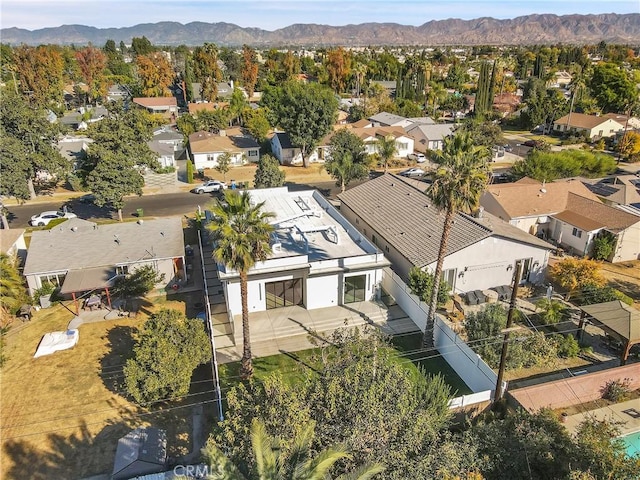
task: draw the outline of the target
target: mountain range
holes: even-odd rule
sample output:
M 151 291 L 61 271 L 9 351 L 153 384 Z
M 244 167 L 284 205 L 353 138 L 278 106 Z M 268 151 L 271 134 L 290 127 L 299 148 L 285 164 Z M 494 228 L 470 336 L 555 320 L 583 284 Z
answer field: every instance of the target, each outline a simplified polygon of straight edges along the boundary
M 145 36 L 154 45 L 201 45 L 206 42 L 229 46 L 239 46 L 245 44 L 262 47 L 273 46 L 328 46 L 333 45 L 356 46 L 379 45 L 502 45 L 545 44 L 593 44 L 601 42 L 640 45 L 640 14 L 613 14 L 569 15 L 537 14 L 508 19 L 481 18 L 470 20 L 453 19 L 429 21 L 420 26 L 410 26 L 393 23 L 367 23 L 355 25 L 334 26 L 313 24 L 296 24 L 272 31 L 255 28 L 245 28 L 225 22 L 214 23 L 194 22 L 183 24 L 176 22 L 164 22 L 144 24 L 121 28 L 99 28 L 81 25 L 64 25 L 59 27 L 38 29 L 32 31 L 15 27 L 1 29 L 0 34 L 3 44 L 69 44 L 82 45 L 90 43 L 101 46 L 109 39 L 130 44 L 132 38 Z

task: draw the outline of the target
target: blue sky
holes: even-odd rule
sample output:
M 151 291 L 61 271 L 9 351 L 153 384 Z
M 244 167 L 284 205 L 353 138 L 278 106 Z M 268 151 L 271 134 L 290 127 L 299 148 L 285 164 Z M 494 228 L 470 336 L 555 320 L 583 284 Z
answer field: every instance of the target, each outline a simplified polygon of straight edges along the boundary
M 193 21 L 233 23 L 243 27 L 256 27 L 268 30 L 273 30 L 297 23 L 312 23 L 334 25 L 358 24 L 368 22 L 391 22 L 409 25 L 420 25 L 430 20 L 453 18 L 471 19 L 485 16 L 502 19 L 537 13 L 570 14 L 627 13 L 640 13 L 640 0 L 497 0 L 493 1 L 475 0 L 299 0 L 262 1 L 230 0 L 221 1 L 187 0 L 2 0 L 0 8 L 0 24 L 2 28 L 17 27 L 31 30 L 68 24 L 82 24 L 101 28 L 131 26 L 142 23 L 154 23 L 162 21 L 175 21 L 185 24 Z

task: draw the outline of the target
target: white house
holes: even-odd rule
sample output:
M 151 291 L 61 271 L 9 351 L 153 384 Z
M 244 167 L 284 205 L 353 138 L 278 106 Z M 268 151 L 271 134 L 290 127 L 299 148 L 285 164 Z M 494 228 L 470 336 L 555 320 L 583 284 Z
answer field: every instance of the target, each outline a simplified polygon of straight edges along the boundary
M 349 131 L 359 137 L 363 141 L 367 154 L 376 154 L 378 151 L 378 139 L 390 136 L 395 137 L 396 149 L 396 157 L 405 158 L 414 151 L 414 139 L 405 132 L 402 128 L 396 127 L 370 127 L 366 128 L 353 128 Z
M 251 201 L 257 203 L 264 202 L 263 211 L 271 212 L 276 216 L 271 220 L 274 230 L 271 236 L 272 253 L 266 261 L 258 263 L 250 269 L 248 277 L 248 306 L 250 312 L 259 312 L 286 306 L 300 305 L 309 310 L 371 300 L 379 295 L 383 267 L 390 265 L 382 253 L 340 215 L 341 214 L 316 190 L 291 192 L 285 187 L 279 188 L 250 190 Z M 234 319 L 234 332 L 241 332 L 241 299 L 239 273 L 219 264 L 219 276 L 224 289 L 229 317 Z
M 167 288 L 185 279 L 184 244 L 181 218 L 175 217 L 104 225 L 76 218 L 69 219 L 49 230 L 33 231 L 23 272 L 31 295 L 47 281 L 60 288 L 60 295 L 70 295 L 75 299 L 77 294 L 93 290 L 105 290 L 111 287 L 116 276 L 129 273 L 144 265 L 150 265 L 165 277 L 159 288 Z
M 147 143 L 151 150 L 157 154 L 159 163 L 163 167 L 175 166 L 176 160 L 181 154 L 183 151 L 183 143 L 184 139 L 183 135 L 174 130 L 170 126 L 166 125 L 154 130 L 152 139 Z
M 288 133 L 284 132 L 275 132 L 270 142 L 272 151 L 272 153 L 278 160 L 281 165 L 298 165 L 303 163 L 302 153 L 300 148 L 294 147 Z M 324 160 L 324 150 L 316 148 L 309 154 L 307 159 L 310 163 L 323 162 Z
M 414 123 L 407 127 L 404 128 L 408 135 L 414 139 L 414 146 L 415 150 L 420 152 L 425 153 L 429 150 L 442 150 L 444 139 L 452 134 L 455 128 L 455 126 L 451 124 L 428 124 Z
M 444 216 L 431 203 L 424 193 L 424 187 L 415 182 L 390 174 L 385 174 L 350 189 L 338 196 L 341 202 L 340 211 L 355 228 L 380 248 L 391 262 L 395 272 L 406 280 L 412 267 L 430 271 L 434 271 L 444 224 Z M 476 217 L 457 213 L 451 232 L 443 267 L 443 277 L 457 294 L 511 284 L 515 262 L 523 260 L 524 270 L 521 280 L 535 283 L 543 281 L 548 259 L 548 253 L 552 246 L 538 238 L 527 234 L 492 215 L 482 212 Z
M 133 99 L 133 103 L 153 114 L 160 114 L 167 118 L 174 119 L 177 117 L 178 113 L 177 101 L 175 97 L 137 97 Z
M 404 128 L 409 126 L 414 122 L 410 119 L 397 115 L 386 112 L 382 112 L 367 118 L 370 122 L 377 126 L 386 127 L 397 127 Z
M 640 216 L 625 211 L 621 209 L 606 205 L 597 200 L 591 200 L 570 192 L 565 210 L 551 216 L 551 222 L 550 226 L 551 238 L 566 249 L 581 255 L 591 255 L 595 238 L 607 231 L 615 238 L 615 249 L 608 260 L 612 262 L 619 262 L 640 259 Z
M 588 139 L 592 140 L 607 137 L 615 136 L 617 132 L 623 131 L 625 127 L 624 125 L 611 118 L 603 116 L 588 115 L 574 112 L 560 118 L 553 123 L 554 132 L 565 133 L 573 132 L 578 133 L 585 133 Z
M 551 216 L 566 210 L 570 192 L 595 201 L 599 199 L 584 184 L 577 180 L 561 180 L 544 184 L 526 177 L 516 182 L 490 185 L 482 196 L 480 202 L 486 211 L 530 234 L 546 238 L 551 238 Z
M 231 155 L 231 165 L 234 166 L 242 165 L 249 162 L 258 162 L 259 158 L 259 151 L 260 147 L 256 140 L 251 136 L 242 132 L 238 127 L 233 129 L 222 130 L 217 134 L 201 131 L 194 133 L 189 136 L 189 147 L 191 154 L 191 158 L 196 169 L 215 168 L 218 164 L 218 158 L 225 153 Z
M 0 253 L 3 253 L 10 257 L 17 257 L 22 262 L 26 256 L 27 248 L 24 236 L 25 230 L 23 229 L 10 229 L 0 228 Z

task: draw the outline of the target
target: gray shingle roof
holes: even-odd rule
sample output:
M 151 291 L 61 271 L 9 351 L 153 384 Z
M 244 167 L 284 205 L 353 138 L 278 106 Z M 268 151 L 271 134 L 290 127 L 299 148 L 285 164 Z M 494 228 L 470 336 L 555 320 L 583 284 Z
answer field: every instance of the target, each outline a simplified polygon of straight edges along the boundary
M 180 257 L 184 255 L 184 242 L 181 218 L 176 217 L 142 221 L 102 225 L 77 218 L 70 219 L 51 229 L 33 232 L 25 266 L 24 275 L 56 271 L 64 271 L 132 263 L 145 260 Z
M 339 195 L 341 202 L 356 213 L 393 247 L 414 265 L 423 267 L 436 261 L 444 223 L 444 214 L 434 207 L 424 193 L 405 182 L 402 178 L 391 174 L 385 174 L 377 178 L 370 180 Z M 468 216 L 457 214 L 448 242 L 447 255 L 451 254 L 490 236 L 491 230 L 475 222 Z

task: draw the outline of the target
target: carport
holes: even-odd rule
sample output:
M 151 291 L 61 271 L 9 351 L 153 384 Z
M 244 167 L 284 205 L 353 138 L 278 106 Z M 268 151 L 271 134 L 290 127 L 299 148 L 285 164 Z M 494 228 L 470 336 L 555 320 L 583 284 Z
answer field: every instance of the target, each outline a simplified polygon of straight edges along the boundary
M 59 293 L 62 295 L 71 294 L 75 307 L 76 315 L 79 315 L 80 306 L 79 299 L 75 294 L 82 293 L 89 291 L 100 290 L 105 290 L 108 305 L 111 309 L 111 302 L 109 288 L 113 286 L 113 281 L 116 276 L 114 267 L 99 267 L 84 269 L 72 270 L 68 272 L 62 285 Z
M 622 349 L 620 357 L 621 365 L 625 364 L 628 358 L 629 352 L 632 346 L 640 343 L 640 311 L 618 300 L 580 307 L 582 311 L 579 327 L 581 335 L 587 317 L 590 322 L 604 331 L 622 344 Z

